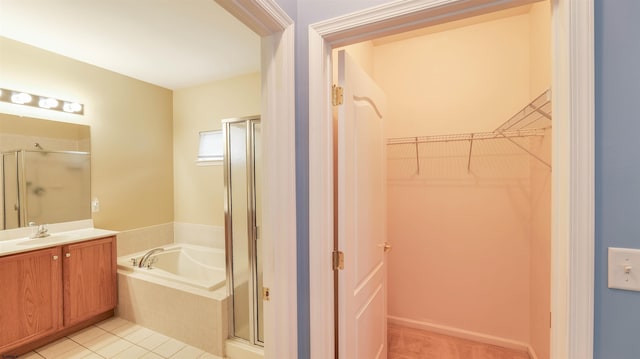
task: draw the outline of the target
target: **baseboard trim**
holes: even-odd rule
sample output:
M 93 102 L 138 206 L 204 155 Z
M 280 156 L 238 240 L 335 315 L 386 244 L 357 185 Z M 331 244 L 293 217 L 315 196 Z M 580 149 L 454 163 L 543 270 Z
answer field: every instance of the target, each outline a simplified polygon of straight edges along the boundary
M 522 342 L 485 334 L 447 326 L 404 318 L 392 316 L 387 316 L 388 323 L 399 325 L 411 328 L 425 330 L 440 334 L 443 334 L 463 339 L 471 340 L 479 342 L 498 346 L 528 353 L 531 359 L 537 359 L 535 352 L 530 345 Z

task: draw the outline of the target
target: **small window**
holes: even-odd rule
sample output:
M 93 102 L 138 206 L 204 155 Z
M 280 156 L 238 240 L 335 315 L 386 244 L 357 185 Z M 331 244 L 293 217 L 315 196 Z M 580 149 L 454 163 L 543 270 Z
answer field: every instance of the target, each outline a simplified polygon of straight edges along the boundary
M 206 131 L 200 132 L 199 146 L 197 163 L 216 162 L 221 162 L 223 159 L 223 151 L 222 130 L 216 130 L 214 131 Z

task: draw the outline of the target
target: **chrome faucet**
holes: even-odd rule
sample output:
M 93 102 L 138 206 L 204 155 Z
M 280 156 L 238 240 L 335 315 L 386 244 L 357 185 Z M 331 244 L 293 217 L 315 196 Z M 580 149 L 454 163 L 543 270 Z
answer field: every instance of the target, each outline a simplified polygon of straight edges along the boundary
M 34 222 L 29 222 L 29 227 L 33 228 L 32 229 L 32 232 L 30 238 L 44 238 L 50 235 L 48 232 L 48 229 L 45 224 L 42 224 L 38 225 Z
M 138 263 L 138 267 L 142 268 L 142 267 L 146 266 L 150 269 L 151 265 L 154 261 L 149 262 L 150 259 L 153 254 L 158 253 L 164 251 L 164 248 L 156 248 L 149 251 L 142 256 Z

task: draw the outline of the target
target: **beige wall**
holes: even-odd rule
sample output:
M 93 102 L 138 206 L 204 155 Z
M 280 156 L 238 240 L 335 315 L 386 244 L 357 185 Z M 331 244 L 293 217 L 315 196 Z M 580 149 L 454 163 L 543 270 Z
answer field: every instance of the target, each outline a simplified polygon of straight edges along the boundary
M 551 5 L 549 0 L 533 4 L 529 15 L 530 23 L 530 95 L 533 99 L 551 87 L 552 74 L 551 27 Z
M 92 159 L 92 195 L 99 198 L 101 210 L 93 216 L 96 227 L 123 230 L 173 221 L 172 91 L 165 89 L 11 40 L 0 37 L 0 87 L 14 89 L 81 102 L 85 105 L 85 116 L 76 116 L 6 104 L 0 107 L 0 112 L 91 125 Z
M 221 120 L 224 119 L 256 115 L 260 114 L 260 73 L 254 73 L 195 87 L 175 91 L 173 100 L 174 118 L 174 145 L 175 221 L 181 222 L 224 226 L 224 186 L 222 165 L 202 166 L 196 165 L 198 146 L 198 135 L 200 131 L 221 129 Z
M 362 42 L 334 49 L 333 48 L 332 54 L 333 58 L 337 60 L 337 52 L 344 49 L 349 55 L 369 76 L 374 77 L 374 48 L 373 41 L 366 41 Z M 334 83 L 337 83 L 337 61 L 333 61 L 333 79 Z
M 374 78 L 387 94 L 388 108 L 389 137 L 398 137 L 492 131 L 529 101 L 529 19 L 527 15 L 520 15 L 381 45 L 374 48 Z M 497 101 L 501 105 L 493 106 Z

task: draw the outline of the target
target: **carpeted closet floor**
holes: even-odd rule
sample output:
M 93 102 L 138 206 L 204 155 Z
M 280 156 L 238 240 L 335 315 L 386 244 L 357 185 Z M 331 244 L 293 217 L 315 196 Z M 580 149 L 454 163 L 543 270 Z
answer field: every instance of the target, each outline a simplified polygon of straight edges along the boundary
M 503 348 L 497 346 L 453 337 L 417 329 L 388 324 L 388 359 L 530 359 L 528 353 L 510 349 Z

